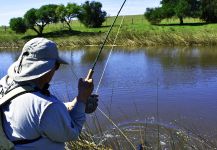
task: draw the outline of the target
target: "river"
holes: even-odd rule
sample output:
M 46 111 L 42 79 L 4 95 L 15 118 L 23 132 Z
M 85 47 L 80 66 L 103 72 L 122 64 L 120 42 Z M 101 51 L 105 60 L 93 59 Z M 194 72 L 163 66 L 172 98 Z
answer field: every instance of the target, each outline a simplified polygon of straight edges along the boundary
M 112 120 L 128 137 L 135 145 L 142 144 L 141 138 L 147 147 L 154 143 L 151 139 L 159 138 L 161 147 L 166 148 L 171 147 L 171 141 L 168 145 L 169 134 L 176 134 L 175 137 L 182 134 L 181 139 L 185 136 L 189 138 L 195 139 L 201 143 L 201 141 L 209 145 L 205 148 L 211 149 L 217 146 L 217 78 L 217 47 L 193 47 L 189 48 L 183 47 L 157 47 L 155 48 L 136 48 L 132 49 L 126 48 L 116 48 L 113 52 L 108 63 L 107 67 L 98 91 L 99 97 L 99 108 L 109 116 Z M 63 101 L 67 101 L 76 95 L 77 77 L 85 77 L 93 62 L 99 50 L 93 47 L 72 50 L 64 49 L 59 53 L 71 64 L 61 66 L 60 70 L 55 74 L 51 84 L 51 90 L 57 97 Z M 119 149 L 116 144 L 111 144 L 111 139 L 117 139 L 123 137 L 107 118 L 97 109 L 96 113 L 87 117 L 88 123 L 96 139 L 99 142 L 107 144 Z M 0 52 L 0 78 L 5 75 L 10 64 L 17 59 L 20 51 L 12 52 L 6 50 Z M 95 86 L 96 88 L 107 60 L 109 52 L 109 48 L 106 48 L 99 60 L 95 70 L 94 77 Z M 101 127 L 96 127 L 98 123 Z

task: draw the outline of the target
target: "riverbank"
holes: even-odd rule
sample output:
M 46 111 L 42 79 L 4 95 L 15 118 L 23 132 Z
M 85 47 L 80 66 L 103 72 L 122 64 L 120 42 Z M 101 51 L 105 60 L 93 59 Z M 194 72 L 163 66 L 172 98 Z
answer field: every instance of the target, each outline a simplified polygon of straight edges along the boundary
M 165 20 L 159 25 L 151 25 L 144 19 L 143 15 L 138 15 L 134 16 L 126 16 L 116 43 L 116 45 L 121 46 L 133 47 L 134 46 L 166 46 L 187 46 L 200 45 L 205 46 L 210 45 L 217 45 L 217 24 L 206 24 L 198 19 L 192 19 L 188 18 L 184 19 L 185 24 L 181 25 L 177 24 L 179 20 L 174 18 L 169 20 Z M 113 17 L 109 17 L 103 25 L 103 27 L 95 29 L 87 28 L 85 27 L 77 21 L 72 21 L 72 31 L 68 31 L 63 24 L 53 24 L 46 27 L 44 32 L 44 36 L 55 41 L 59 47 L 74 47 L 93 46 L 100 45 L 113 20 Z M 0 28 L 0 48 L 13 48 L 22 47 L 25 42 L 34 37 L 36 37 L 36 35 L 33 31 L 29 30 L 24 34 L 17 34 L 9 29 Z M 120 16 L 107 42 L 107 45 L 112 45 L 118 28 L 122 18 Z

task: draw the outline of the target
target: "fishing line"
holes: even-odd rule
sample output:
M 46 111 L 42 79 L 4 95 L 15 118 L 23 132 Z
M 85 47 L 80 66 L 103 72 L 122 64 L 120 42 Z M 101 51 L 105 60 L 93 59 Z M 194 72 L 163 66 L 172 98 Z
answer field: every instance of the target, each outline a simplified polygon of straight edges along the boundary
M 93 64 L 92 69 L 93 70 L 94 70 L 99 58 L 104 47 L 109 36 L 116 21 L 120 13 L 126 2 L 126 0 L 124 0 L 123 4 L 122 5 L 115 18 L 108 32 L 102 45 L 101 46 L 96 58 Z
M 113 120 L 109 118 L 111 117 L 108 117 L 98 106 L 98 110 L 111 122 L 118 130 L 122 135 L 130 144 L 134 150 L 136 150 L 136 148 L 126 135 L 124 133 L 113 121 Z
M 96 58 L 93 64 L 92 69 L 90 69 L 88 75 L 87 74 L 87 79 L 90 79 L 92 76 L 96 65 L 101 54 L 104 47 L 109 36 L 116 21 L 122 9 L 126 2 L 126 0 L 124 0 L 124 1 L 113 22 L 108 32 L 102 45 L 101 46 Z M 124 19 L 124 17 L 123 17 L 117 33 L 111 49 L 105 66 L 102 74 L 97 87 L 96 92 L 97 93 L 101 83 L 103 77 L 108 64 L 108 62 L 113 51 L 115 43 L 116 43 L 118 35 L 119 35 L 121 27 L 123 23 Z M 104 116 L 114 125 L 123 136 L 130 144 L 132 147 L 132 148 L 136 150 L 135 146 L 133 144 L 129 139 L 117 125 L 113 122 L 111 118 L 106 115 L 98 106 L 97 108 L 102 114 Z
M 106 69 L 111 56 L 115 46 L 115 44 L 117 40 L 118 36 L 120 32 L 120 30 L 122 26 L 125 16 L 124 17 L 123 15 L 122 20 L 117 33 L 111 49 L 105 65 L 101 76 L 97 87 L 95 93 L 97 93 L 99 88 L 102 81 L 102 79 L 104 75 Z M 126 135 L 124 133 L 114 122 L 109 116 L 98 107 L 97 108 L 101 113 L 102 115 L 106 117 L 109 121 L 110 122 L 114 125 L 121 134 L 127 141 L 131 146 L 132 148 L 136 150 L 136 148 Z
M 113 22 L 109 30 L 106 35 L 105 39 L 102 45 L 101 46 L 96 58 L 93 64 L 92 69 L 90 69 L 88 74 L 86 78 L 87 79 L 93 78 L 92 77 L 92 76 L 94 72 L 95 67 L 101 54 L 103 49 L 110 34 L 121 11 L 126 2 L 126 0 L 124 0 L 124 1 Z M 110 53 L 105 66 L 101 77 L 97 87 L 96 91 L 97 93 L 100 85 L 105 72 L 108 62 L 114 48 L 114 45 L 116 41 L 120 31 L 121 27 L 123 23 L 124 17 L 123 17 L 117 33 L 111 50 L 110 49 Z M 130 144 L 134 150 L 135 149 L 136 149 L 134 145 L 132 143 L 116 124 L 112 121 L 110 117 L 108 117 L 98 106 L 98 110 L 113 124 L 124 137 Z M 75 74 L 73 70 L 72 71 L 76 78 L 78 78 L 76 74 Z
M 158 138 L 157 136 L 158 140 L 158 143 L 157 144 L 158 150 L 160 150 L 161 147 L 160 142 L 160 128 L 159 115 L 159 80 L 157 77 L 157 114 L 156 112 L 157 118 L 157 126 Z
M 72 68 L 71 66 L 70 68 L 72 73 L 77 80 L 79 79 L 77 75 Z M 71 50 L 71 64 L 73 65 L 72 59 L 73 61 L 73 54 Z
M 122 20 L 117 33 L 114 41 L 111 49 L 109 54 L 105 65 L 101 76 L 98 84 L 96 89 L 95 93 L 98 93 L 98 90 L 101 84 L 102 80 L 103 77 L 107 67 L 109 61 L 115 46 L 115 44 L 117 40 L 118 36 L 120 32 L 120 30 L 122 26 L 125 16 L 123 16 Z

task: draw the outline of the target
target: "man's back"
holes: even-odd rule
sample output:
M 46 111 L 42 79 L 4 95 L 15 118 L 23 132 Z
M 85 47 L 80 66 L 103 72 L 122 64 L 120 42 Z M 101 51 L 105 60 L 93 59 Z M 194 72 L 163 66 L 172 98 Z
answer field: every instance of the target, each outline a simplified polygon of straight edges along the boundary
M 9 139 L 13 141 L 21 140 L 26 139 L 30 140 L 31 139 L 36 139 L 40 137 L 40 139 L 32 143 L 20 145 L 15 145 L 15 149 L 56 149 L 64 149 L 64 144 L 63 142 L 66 137 L 62 137 L 66 131 L 62 134 L 58 134 L 61 130 L 67 130 L 67 128 L 73 128 L 71 127 L 67 127 L 71 120 L 69 113 L 63 103 L 58 100 L 53 96 L 49 97 L 44 95 L 39 92 L 35 92 L 33 93 L 27 93 L 17 97 L 9 104 L 3 107 L 3 109 L 5 116 L 3 120 L 4 124 L 3 124 L 5 132 Z M 56 125 L 59 130 L 55 131 L 48 131 L 52 129 L 48 126 L 54 126 Z M 56 116 L 55 113 L 59 113 L 62 118 L 60 118 L 58 114 Z M 62 138 L 63 141 L 59 141 L 57 140 Z M 62 123 L 59 125 L 60 121 Z M 61 128 L 66 128 L 62 129 Z M 69 135 L 72 136 L 74 135 Z

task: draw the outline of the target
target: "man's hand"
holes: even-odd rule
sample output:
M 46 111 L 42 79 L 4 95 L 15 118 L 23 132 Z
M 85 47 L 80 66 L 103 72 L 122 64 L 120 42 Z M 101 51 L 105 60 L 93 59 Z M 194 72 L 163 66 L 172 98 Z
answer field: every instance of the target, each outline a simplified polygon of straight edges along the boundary
M 98 104 L 98 95 L 94 94 L 92 94 L 88 99 L 88 100 L 86 104 L 85 113 L 89 114 L 94 112 L 97 108 Z
M 78 84 L 78 93 L 77 100 L 80 101 L 81 101 L 86 104 L 88 99 L 93 91 L 94 87 L 93 80 L 91 79 L 85 79 L 85 80 L 81 78 L 80 77 Z

